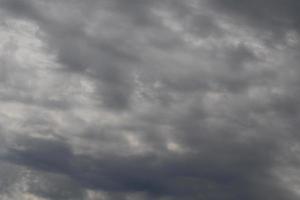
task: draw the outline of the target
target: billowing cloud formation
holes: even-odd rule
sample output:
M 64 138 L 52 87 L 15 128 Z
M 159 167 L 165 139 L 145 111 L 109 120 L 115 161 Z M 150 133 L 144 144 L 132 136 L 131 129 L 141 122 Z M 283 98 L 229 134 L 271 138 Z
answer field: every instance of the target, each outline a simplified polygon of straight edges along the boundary
M 300 4 L 295 0 L 252 1 L 234 0 L 143 0 L 62 0 L 58 1 L 30 0 L 0 0 L 0 83 L 0 199 L 75 200 L 148 200 L 152 199 L 171 200 L 188 199 L 219 200 L 266 200 L 294 200 L 299 198 L 300 192 L 298 173 L 299 157 L 299 77 L 299 27 L 300 19 L 297 13 Z

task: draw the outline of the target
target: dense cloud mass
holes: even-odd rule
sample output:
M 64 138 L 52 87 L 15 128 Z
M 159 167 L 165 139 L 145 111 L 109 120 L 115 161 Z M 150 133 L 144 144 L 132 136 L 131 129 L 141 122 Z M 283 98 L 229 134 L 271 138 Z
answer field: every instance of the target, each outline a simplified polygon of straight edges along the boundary
M 300 198 L 299 158 L 300 82 L 299 56 L 300 44 L 300 2 L 295 0 L 91 0 L 0 0 L 0 199 L 7 200 L 177 200 L 295 200 Z

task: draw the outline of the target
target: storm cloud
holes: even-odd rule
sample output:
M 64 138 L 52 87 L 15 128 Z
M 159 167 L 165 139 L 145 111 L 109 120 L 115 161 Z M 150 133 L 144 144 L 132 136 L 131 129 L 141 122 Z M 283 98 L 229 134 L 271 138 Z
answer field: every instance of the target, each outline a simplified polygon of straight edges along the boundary
M 179 200 L 183 199 L 190 200 L 266 200 L 295 200 L 299 198 L 300 188 L 298 175 L 300 162 L 299 153 L 300 72 L 298 68 L 300 45 L 299 41 L 300 27 L 299 2 L 295 0 L 252 1 L 236 0 L 90 0 L 83 1 L 74 0 L 0 0 L 0 198 L 7 200 L 23 199 L 32 200 Z

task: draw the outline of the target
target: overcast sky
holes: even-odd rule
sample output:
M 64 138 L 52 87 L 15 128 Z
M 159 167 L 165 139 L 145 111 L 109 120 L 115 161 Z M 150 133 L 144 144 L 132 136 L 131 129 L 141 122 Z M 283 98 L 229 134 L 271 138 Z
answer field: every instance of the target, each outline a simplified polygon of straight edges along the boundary
M 300 198 L 300 111 L 300 0 L 0 0 L 0 200 L 295 200 Z

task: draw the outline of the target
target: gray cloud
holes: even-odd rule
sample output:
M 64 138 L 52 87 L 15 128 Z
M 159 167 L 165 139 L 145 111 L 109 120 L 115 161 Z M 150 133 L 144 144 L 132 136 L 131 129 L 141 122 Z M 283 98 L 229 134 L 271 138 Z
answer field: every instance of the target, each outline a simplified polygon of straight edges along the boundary
M 285 37 L 287 31 L 294 30 L 299 31 L 299 15 L 297 10 L 299 9 L 299 2 L 294 0 L 284 1 L 280 0 L 276 1 L 237 1 L 231 0 L 225 1 L 221 1 L 218 0 L 214 1 L 206 1 L 211 5 L 218 10 L 225 13 L 243 23 L 252 26 L 259 29 L 265 33 L 264 35 L 271 35 L 272 39 L 271 45 L 281 40 Z M 270 38 L 265 36 L 268 41 Z
M 0 123 L 1 149 L 0 172 L 4 177 L 0 184 L 0 195 L 7 199 L 99 199 L 112 200 L 159 199 L 163 200 L 192 199 L 214 200 L 219 199 L 275 199 L 295 200 L 299 195 L 299 181 L 297 177 L 299 160 L 298 155 L 299 83 L 298 55 L 299 37 L 297 7 L 297 1 L 201 1 L 144 1 L 132 0 L 74 1 L 0 0 L 0 36 L 3 40 L 0 44 Z

